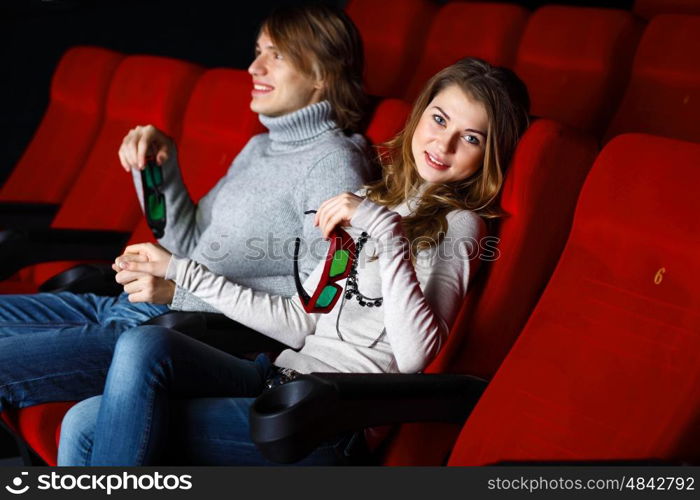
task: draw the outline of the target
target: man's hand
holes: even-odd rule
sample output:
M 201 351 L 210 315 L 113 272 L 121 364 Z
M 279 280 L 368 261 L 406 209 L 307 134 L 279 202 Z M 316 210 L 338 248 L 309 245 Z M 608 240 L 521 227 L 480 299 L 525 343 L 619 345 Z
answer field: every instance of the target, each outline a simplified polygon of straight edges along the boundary
M 116 276 L 116 281 L 124 286 L 124 291 L 129 295 L 128 300 L 133 303 L 138 302 L 145 302 L 159 304 L 170 304 L 174 296 L 176 286 L 173 281 L 160 278 L 154 276 L 146 273 L 130 271 L 119 271 Z
M 150 243 L 143 243 L 128 246 L 125 250 L 123 255 L 119 256 L 115 261 L 113 268 L 118 272 L 125 270 L 149 274 L 155 277 L 164 278 L 172 255 L 161 246 Z
M 159 130 L 152 125 L 147 125 L 143 126 L 138 126 L 130 130 L 124 138 L 118 152 L 119 158 L 122 166 L 127 173 L 132 169 L 144 170 L 146 163 L 146 156 L 154 156 L 158 165 L 162 165 L 173 153 L 175 146 L 172 140 Z

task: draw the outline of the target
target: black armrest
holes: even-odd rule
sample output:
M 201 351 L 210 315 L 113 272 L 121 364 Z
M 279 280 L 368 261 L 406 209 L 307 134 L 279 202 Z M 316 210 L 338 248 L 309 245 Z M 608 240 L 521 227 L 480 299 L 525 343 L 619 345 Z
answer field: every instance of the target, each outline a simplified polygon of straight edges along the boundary
M 0 228 L 39 229 L 48 227 L 59 209 L 59 205 L 53 204 L 33 203 L 11 202 L 2 202 L 0 205 Z
M 115 271 L 111 268 L 111 264 L 103 263 L 90 263 L 77 265 L 52 277 L 39 286 L 39 291 L 54 293 L 64 291 L 69 291 L 75 293 L 92 293 L 105 296 L 114 296 L 119 294 L 123 291 L 123 287 L 115 281 Z
M 27 231 L 12 229 L 0 231 L 0 279 L 5 279 L 23 267 L 36 263 L 63 260 L 113 260 L 123 248 L 131 233 L 112 231 L 86 230 L 53 229 L 48 228 L 34 231 Z
M 241 324 L 221 314 L 204 312 L 193 312 L 171 311 L 151 319 L 143 324 L 150 325 L 158 325 L 173 329 L 226 352 L 241 357 L 246 357 L 253 353 L 266 352 L 270 353 L 279 352 L 288 347 L 283 344 Z
M 302 459 L 324 440 L 344 432 L 375 426 L 405 422 L 436 421 L 461 423 L 466 419 L 486 387 L 487 382 L 480 378 L 464 375 L 418 374 L 313 374 L 304 376 L 264 393 L 255 400 L 250 413 L 251 438 L 266 458 L 279 463 L 291 463 Z

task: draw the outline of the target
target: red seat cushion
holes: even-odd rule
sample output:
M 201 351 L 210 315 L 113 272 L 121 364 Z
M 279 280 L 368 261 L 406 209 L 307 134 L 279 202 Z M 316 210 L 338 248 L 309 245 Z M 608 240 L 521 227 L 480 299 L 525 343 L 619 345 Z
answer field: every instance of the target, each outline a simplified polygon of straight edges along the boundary
M 550 282 L 526 326 L 465 425 L 449 462 L 453 465 L 485 464 L 508 460 L 580 460 L 653 459 L 698 461 L 697 419 L 700 409 L 700 261 L 696 258 L 700 251 L 700 202 L 692 181 L 700 176 L 700 145 L 640 134 L 614 138 L 599 155 L 581 193 L 570 238 Z
M 68 410 L 73 406 L 76 402 L 53 402 L 26 408 L 20 411 L 5 412 L 0 415 L 10 428 L 19 433 L 30 447 L 49 465 L 55 466 L 58 449 L 58 441 L 57 437 L 63 417 Z

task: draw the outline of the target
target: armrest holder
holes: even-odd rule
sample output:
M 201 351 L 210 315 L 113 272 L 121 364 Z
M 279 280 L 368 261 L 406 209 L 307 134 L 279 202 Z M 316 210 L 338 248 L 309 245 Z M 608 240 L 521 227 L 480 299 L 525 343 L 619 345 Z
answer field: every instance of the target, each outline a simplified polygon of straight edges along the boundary
M 346 431 L 358 430 L 367 427 L 406 422 L 435 421 L 461 423 L 466 419 L 488 384 L 485 380 L 467 375 L 421 374 L 335 374 L 317 373 L 300 377 L 264 393 L 255 400 L 250 413 L 251 438 L 266 458 L 279 463 L 293 463 L 305 457 L 324 440 Z
M 143 324 L 150 325 L 158 325 L 173 329 L 230 354 L 242 357 L 249 357 L 253 353 L 267 352 L 276 353 L 283 351 L 287 346 L 239 323 L 234 321 L 222 314 L 205 312 L 171 311 L 151 319 Z
M 48 227 L 59 209 L 59 205 L 42 203 L 8 202 L 0 202 L 0 228 L 38 229 L 40 229 Z
M 77 265 L 52 277 L 39 286 L 39 291 L 55 293 L 65 291 L 76 293 L 93 293 L 98 295 L 111 296 L 119 295 L 123 291 L 123 287 L 115 281 L 115 273 L 110 264 L 104 263 L 90 263 Z
M 0 279 L 6 279 L 20 269 L 26 266 L 43 262 L 66 260 L 104 260 L 111 261 L 122 250 L 130 235 L 129 233 L 116 231 L 84 230 L 60 229 L 45 228 L 33 231 L 26 231 L 15 229 L 8 229 L 0 231 Z

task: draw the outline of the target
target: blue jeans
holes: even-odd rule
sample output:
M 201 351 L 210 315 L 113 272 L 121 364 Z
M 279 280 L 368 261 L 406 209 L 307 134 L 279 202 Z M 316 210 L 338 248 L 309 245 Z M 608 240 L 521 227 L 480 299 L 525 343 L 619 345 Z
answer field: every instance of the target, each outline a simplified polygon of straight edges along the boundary
M 121 466 L 163 464 L 232 465 L 271 465 L 258 451 L 250 438 L 248 414 L 255 397 L 263 391 L 265 382 L 273 367 L 264 354 L 252 361 L 238 358 L 174 331 L 159 326 L 142 326 L 126 332 L 119 338 L 102 396 L 89 399 L 73 407 L 63 419 L 58 460 L 59 465 L 117 465 Z M 339 462 L 348 436 L 343 436 L 324 444 L 300 464 L 309 465 L 331 465 Z
M 125 331 L 169 310 L 168 306 L 143 303 L 131 304 L 125 293 L 117 297 L 104 297 L 91 294 L 77 294 L 64 292 L 29 295 L 0 295 L 0 411 L 10 408 L 21 408 L 47 402 L 79 400 L 101 394 L 117 338 Z

